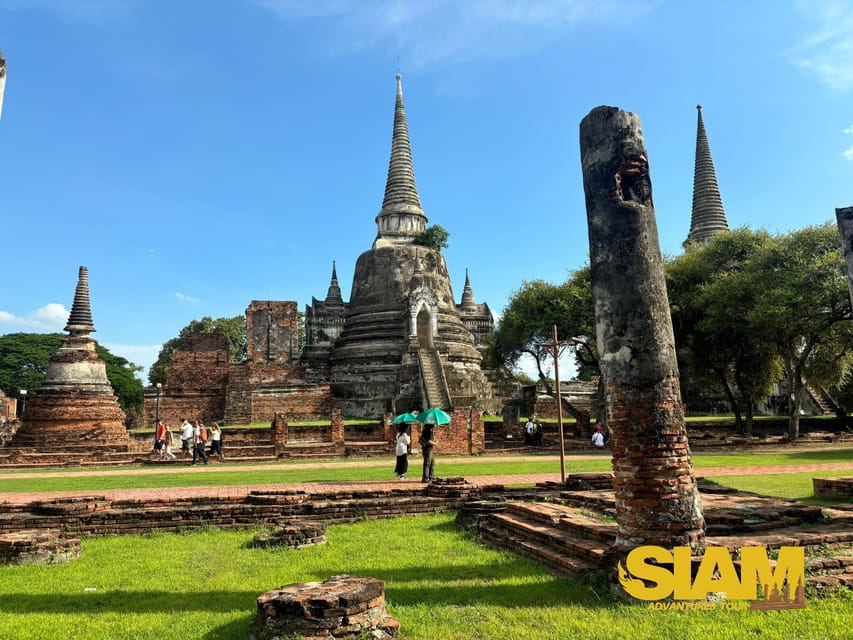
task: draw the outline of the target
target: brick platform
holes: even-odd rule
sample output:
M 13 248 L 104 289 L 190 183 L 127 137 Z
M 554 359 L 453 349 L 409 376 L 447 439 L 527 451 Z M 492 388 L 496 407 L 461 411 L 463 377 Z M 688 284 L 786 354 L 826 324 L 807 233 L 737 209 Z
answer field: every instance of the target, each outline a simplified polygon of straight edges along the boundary
M 63 562 L 80 557 L 80 539 L 61 538 L 58 530 L 21 530 L 16 532 L 0 534 L 0 564 L 50 564 Z
M 399 629 L 400 623 L 386 613 L 384 582 L 371 578 L 336 574 L 322 583 L 300 583 L 288 585 L 267 592 L 258 598 L 256 619 L 251 640 L 276 640 L 293 639 L 318 640 L 322 638 L 332 638 L 336 640 L 354 640 L 367 637 L 381 640 L 393 637 Z
M 835 499 L 844 498 L 853 498 L 853 477 L 843 477 L 841 478 L 813 478 L 813 485 L 814 495 L 818 497 Z
M 271 533 L 263 533 L 255 535 L 253 539 L 253 546 L 262 548 L 271 547 L 281 547 L 300 548 L 327 543 L 325 524 L 305 521 L 292 521 L 285 524 Z

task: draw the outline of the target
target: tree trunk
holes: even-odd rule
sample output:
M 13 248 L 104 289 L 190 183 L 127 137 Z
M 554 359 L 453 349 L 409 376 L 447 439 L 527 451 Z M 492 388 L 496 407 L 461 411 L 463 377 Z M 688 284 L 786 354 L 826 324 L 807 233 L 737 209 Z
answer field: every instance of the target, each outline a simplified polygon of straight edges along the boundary
M 725 375 L 724 371 L 715 369 L 730 405 L 735 418 L 735 433 L 740 435 L 743 431 L 743 426 L 740 408 L 735 395 Z

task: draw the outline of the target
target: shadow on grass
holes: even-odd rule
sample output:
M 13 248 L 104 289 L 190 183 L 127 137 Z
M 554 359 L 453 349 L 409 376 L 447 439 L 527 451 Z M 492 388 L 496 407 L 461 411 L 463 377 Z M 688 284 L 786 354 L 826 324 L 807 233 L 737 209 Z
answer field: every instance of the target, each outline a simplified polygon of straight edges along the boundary
M 347 567 L 345 571 L 332 571 L 316 580 L 323 580 L 338 572 L 381 579 L 386 583 L 386 600 L 396 605 L 430 604 L 464 606 L 478 604 L 509 608 L 564 606 L 568 602 L 592 606 L 606 606 L 609 602 L 600 600 L 590 588 L 579 583 L 538 575 L 535 582 L 527 579 L 535 573 L 531 564 L 520 558 L 502 566 L 498 575 L 492 567 L 466 564 L 435 567 L 426 570 L 419 567 L 380 569 L 371 566 Z M 62 613 L 96 615 L 103 613 L 162 613 L 178 615 L 184 612 L 199 611 L 219 612 L 238 611 L 255 612 L 257 599 L 263 592 L 233 590 L 192 593 L 174 591 L 103 590 L 95 592 L 76 593 L 60 592 L 35 594 L 25 593 L 5 593 L 0 600 L 0 614 Z M 267 590 L 278 589 L 283 583 L 268 584 Z M 311 576 L 306 576 L 305 581 L 311 581 Z
M 220 612 L 238 610 L 254 610 L 260 593 L 245 591 L 213 591 L 202 593 L 194 593 L 159 591 L 104 590 L 102 591 L 72 594 L 67 592 L 40 594 L 6 593 L 0 599 L 0 612 L 11 614 L 46 613 L 56 614 L 63 613 L 96 615 L 104 612 L 143 613 L 164 613 L 177 614 L 190 611 L 203 611 Z M 281 585 L 270 585 L 271 589 Z

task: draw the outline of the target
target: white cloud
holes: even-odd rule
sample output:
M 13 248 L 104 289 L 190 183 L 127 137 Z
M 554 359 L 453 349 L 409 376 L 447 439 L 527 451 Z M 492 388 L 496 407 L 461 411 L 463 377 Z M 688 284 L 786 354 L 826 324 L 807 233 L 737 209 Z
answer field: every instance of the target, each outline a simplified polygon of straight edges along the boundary
M 853 161 L 853 147 L 850 147 L 844 151 L 843 154 L 846 159 L 850 161 Z
M 661 0 L 422 0 L 415 2 L 404 0 L 255 0 L 256 4 L 273 12 L 284 21 L 319 19 L 334 32 L 327 44 L 330 53 L 337 54 L 386 46 L 400 53 L 404 68 L 418 68 L 437 63 L 470 61 L 478 59 L 502 59 L 540 50 L 552 40 L 581 25 L 596 22 L 631 22 L 656 7 Z
M 853 4 L 847 0 L 835 0 L 820 2 L 801 2 L 800 7 L 804 15 L 817 21 L 817 25 L 801 42 L 793 51 L 798 65 L 814 72 L 821 81 L 835 89 L 844 90 L 853 88 Z
M 853 125 L 849 126 L 841 131 L 845 134 L 853 134 Z
M 201 301 L 197 298 L 178 292 L 173 292 L 172 295 L 179 300 L 192 304 L 196 304 Z
M 55 332 L 62 331 L 68 319 L 69 311 L 60 303 L 49 303 L 39 309 L 24 316 L 17 316 L 9 312 L 0 310 L 0 326 L 7 325 L 17 330 L 44 332 Z

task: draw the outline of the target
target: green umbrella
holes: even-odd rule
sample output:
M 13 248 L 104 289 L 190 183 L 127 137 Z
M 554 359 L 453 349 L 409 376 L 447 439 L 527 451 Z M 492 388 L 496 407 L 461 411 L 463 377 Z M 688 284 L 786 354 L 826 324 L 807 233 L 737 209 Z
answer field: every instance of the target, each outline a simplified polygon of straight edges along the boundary
M 395 417 L 391 422 L 397 424 L 401 423 L 405 423 L 416 422 L 418 417 L 416 414 L 410 413 L 404 413 Z
M 416 421 L 425 424 L 433 424 L 438 425 L 449 424 L 451 421 L 451 417 L 446 412 L 439 408 L 430 408 L 416 416 Z

